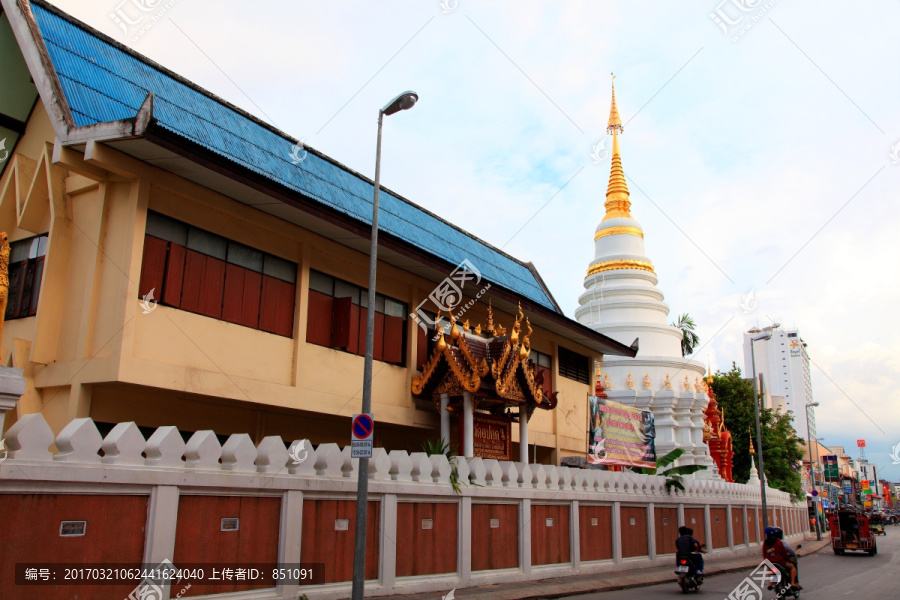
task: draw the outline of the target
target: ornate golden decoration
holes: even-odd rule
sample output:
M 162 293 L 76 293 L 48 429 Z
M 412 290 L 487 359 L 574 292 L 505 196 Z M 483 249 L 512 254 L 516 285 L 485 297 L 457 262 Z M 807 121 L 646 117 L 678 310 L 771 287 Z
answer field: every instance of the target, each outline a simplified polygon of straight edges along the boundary
M 666 373 L 664 384 L 665 389 L 667 389 L 671 390 L 672 386 L 669 375 L 667 374 Z
M 600 272 L 619 269 L 628 269 L 643 270 L 655 273 L 653 266 L 650 262 L 646 261 L 624 259 L 620 260 L 607 261 L 595 264 L 590 267 L 587 272 L 588 276 L 593 275 Z
M 644 233 L 640 228 L 632 226 L 616 226 L 603 229 L 596 232 L 594 238 L 595 241 L 603 237 L 613 235 L 626 234 L 638 236 L 642 238 L 644 237 Z
M 609 377 L 609 373 L 605 373 L 604 378 L 603 385 L 605 389 L 609 389 L 609 390 L 613 389 L 613 387 L 610 381 Z
M 612 89 L 612 99 L 607 132 L 613 136 L 613 142 L 610 175 L 605 204 L 606 213 L 603 220 L 620 217 L 630 218 L 630 207 L 629 192 L 622 166 L 617 134 L 623 133 L 623 128 L 616 104 L 613 82 Z
M 643 381 L 643 387 L 648 389 L 651 388 L 651 379 L 649 375 L 649 373 L 646 373 L 644 378 Z
M 8 236 L 5 231 L 0 234 L 0 336 L 2 336 L 2 332 L 8 300 L 9 286 L 9 272 L 10 246 L 8 240 Z
M 626 380 L 626 384 L 627 388 L 633 389 L 634 387 L 634 382 L 632 378 L 632 374 L 628 373 Z
M 691 386 L 687 375 L 686 374 L 683 383 L 683 387 L 685 391 L 689 391 L 691 390 Z
M 701 387 L 700 382 L 698 377 L 695 377 L 694 388 L 697 392 L 703 391 Z

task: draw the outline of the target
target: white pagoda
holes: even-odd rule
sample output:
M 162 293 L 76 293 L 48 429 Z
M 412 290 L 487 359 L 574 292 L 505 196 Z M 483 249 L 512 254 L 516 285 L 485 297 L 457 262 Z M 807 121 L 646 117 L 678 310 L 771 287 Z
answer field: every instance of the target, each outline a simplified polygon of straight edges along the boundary
M 663 301 L 663 294 L 657 287 L 657 277 L 653 266 L 644 252 L 644 231 L 630 213 L 629 191 L 622 166 L 618 137 L 623 131 L 613 88 L 608 133 L 613 136 L 610 178 L 606 194 L 605 215 L 595 232 L 595 256 L 588 269 L 575 317 L 579 322 L 624 344 L 630 344 L 639 337 L 639 352 L 635 358 L 605 357 L 598 367 L 602 371 L 601 382 L 610 400 L 652 411 L 656 422 L 656 450 L 659 457 L 676 448 L 682 448 L 686 451 L 676 465 L 705 465 L 709 469 L 697 473 L 699 477 L 719 477 L 704 440 L 704 411 L 709 402 L 702 363 L 682 357 L 681 348 L 682 331 L 666 323 L 669 309 Z

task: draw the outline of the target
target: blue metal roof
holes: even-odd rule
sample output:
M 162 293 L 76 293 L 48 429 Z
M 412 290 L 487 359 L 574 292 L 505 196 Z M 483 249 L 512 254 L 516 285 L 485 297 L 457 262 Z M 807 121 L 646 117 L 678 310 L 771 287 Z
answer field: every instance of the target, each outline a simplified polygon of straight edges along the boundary
M 134 117 L 149 92 L 154 94 L 154 116 L 159 126 L 208 149 L 252 171 L 366 224 L 371 224 L 373 184 L 336 164 L 310 152 L 300 165 L 293 165 L 289 156 L 294 142 L 210 96 L 196 89 L 68 19 L 34 2 L 32 9 L 58 78 L 77 125 L 82 126 Z M 556 312 L 551 299 L 528 267 L 402 198 L 383 192 L 380 199 L 379 228 L 454 265 L 468 258 L 490 282 L 500 285 Z

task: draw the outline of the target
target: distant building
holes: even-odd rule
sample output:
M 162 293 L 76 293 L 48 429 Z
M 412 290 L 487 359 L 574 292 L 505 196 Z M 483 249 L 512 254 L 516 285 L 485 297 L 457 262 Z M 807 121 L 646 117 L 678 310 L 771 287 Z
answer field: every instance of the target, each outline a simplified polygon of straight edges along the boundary
M 806 415 L 806 405 L 813 402 L 809 356 L 804 342 L 797 329 L 786 329 L 779 327 L 767 327 L 762 329 L 754 328 L 744 334 L 745 375 L 752 376 L 751 337 L 764 333 L 772 333 L 771 339 L 754 342 L 756 374 L 762 374 L 765 389 L 764 404 L 767 408 L 784 412 L 792 410 L 794 426 L 800 437 L 806 437 L 807 422 Z M 811 437 L 815 437 L 815 431 L 811 431 Z M 814 429 L 814 421 L 809 424 Z

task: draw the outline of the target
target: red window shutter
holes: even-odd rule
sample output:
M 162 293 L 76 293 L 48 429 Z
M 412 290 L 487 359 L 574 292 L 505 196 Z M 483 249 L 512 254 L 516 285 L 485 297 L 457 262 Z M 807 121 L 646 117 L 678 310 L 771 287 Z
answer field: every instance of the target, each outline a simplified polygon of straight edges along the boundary
M 400 317 L 390 316 L 385 316 L 384 331 L 384 361 L 392 363 L 403 364 L 403 341 L 404 319 Z
M 428 332 L 422 327 L 416 325 L 417 345 L 417 370 L 422 371 L 430 357 L 428 353 Z
M 207 256 L 191 250 L 186 250 L 181 299 L 180 307 L 184 310 L 199 313 L 201 302 L 201 283 L 203 279 L 206 263 Z
M 324 346 L 331 346 L 333 299 L 331 296 L 313 290 L 309 290 L 307 324 L 307 335 L 306 342 Z
M 350 344 L 352 299 L 348 297 L 342 298 L 333 298 L 332 326 L 331 341 L 330 345 L 335 348 L 347 349 Z
M 207 256 L 206 265 L 201 285 L 200 292 L 201 301 L 200 310 L 201 314 L 217 318 L 221 318 L 224 291 L 225 269 L 226 263 L 222 260 Z
M 295 285 L 273 277 L 263 275 L 262 280 L 259 319 L 259 329 L 287 337 L 292 337 L 293 333 L 295 298 Z
M 222 319 L 231 322 L 257 329 L 259 319 L 262 275 L 259 273 L 234 264 L 226 264 L 225 291 L 222 313 Z
M 185 266 L 186 248 L 173 242 L 169 246 L 168 256 L 166 264 L 166 272 L 165 279 L 162 291 L 162 303 L 176 307 L 181 307 L 182 288 Z
M 157 300 L 162 296 L 168 244 L 165 240 L 146 235 L 144 244 L 141 274 L 138 293 L 143 298 L 153 290 L 153 299 Z
M 385 314 L 376 312 L 374 316 L 373 356 L 374 360 L 383 360 L 384 334 Z M 361 337 L 360 344 L 362 347 L 361 352 L 364 356 L 365 344 L 365 321 L 361 326 Z
M 360 329 L 360 323 L 361 313 L 364 313 L 365 309 L 361 309 L 357 304 L 351 304 L 350 311 L 350 328 L 349 343 L 347 347 L 348 352 L 359 354 L 363 354 L 365 341 L 364 339 L 365 325 Z M 359 338 L 363 335 L 362 339 Z
M 534 371 L 536 376 L 538 373 L 543 374 L 542 391 L 545 397 L 549 397 L 552 393 L 551 386 L 552 374 L 550 369 L 546 367 L 540 366 L 536 366 Z

